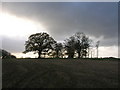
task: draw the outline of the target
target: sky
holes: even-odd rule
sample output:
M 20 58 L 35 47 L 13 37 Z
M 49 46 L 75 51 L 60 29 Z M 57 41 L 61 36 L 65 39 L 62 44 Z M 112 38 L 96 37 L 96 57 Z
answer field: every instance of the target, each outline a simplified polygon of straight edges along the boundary
M 25 46 L 24 45 L 30 35 L 36 33 L 42 32 L 46 32 L 56 40 L 56 41 L 63 42 L 64 40 L 77 32 L 83 32 L 90 37 L 93 41 L 93 48 L 98 40 L 100 41 L 99 52 L 99 57 L 118 57 L 118 3 L 116 2 L 2 2 L 2 10 L 1 8 L 2 13 L 0 17 L 1 28 L 0 33 L 0 38 L 2 38 L 1 43 L 2 41 L 2 48 L 10 52 L 18 57 L 29 57 L 29 55 L 34 57 L 38 57 L 30 54 L 26 55 L 22 54 L 22 53 L 25 49 L 24 50 Z M 93 52 L 95 53 L 94 56 L 96 56 L 96 50 L 94 47 Z

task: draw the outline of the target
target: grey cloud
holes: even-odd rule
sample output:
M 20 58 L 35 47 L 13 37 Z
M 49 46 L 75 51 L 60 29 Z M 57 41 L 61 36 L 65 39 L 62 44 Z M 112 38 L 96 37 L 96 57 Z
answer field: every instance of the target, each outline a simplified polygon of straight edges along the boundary
M 102 44 L 103 45 L 114 45 L 117 37 L 118 37 L 118 4 L 115 2 L 101 2 L 96 3 L 92 2 L 84 3 L 59 3 L 45 3 L 39 2 L 34 3 L 30 2 L 31 3 L 27 3 L 23 2 L 25 3 L 3 3 L 3 9 L 8 12 L 20 17 L 24 17 L 32 20 L 42 24 L 47 27 L 47 28 L 50 33 L 55 39 L 60 41 L 63 40 L 74 33 L 79 31 L 97 37 L 104 36 L 104 40 L 105 39 Z
M 22 52 L 24 51 L 24 48 L 25 40 L 13 38 L 2 36 L 2 48 L 8 51 L 13 53 Z
M 101 41 L 100 42 L 100 46 L 118 46 L 118 38 L 107 38 L 109 39 L 104 39 Z

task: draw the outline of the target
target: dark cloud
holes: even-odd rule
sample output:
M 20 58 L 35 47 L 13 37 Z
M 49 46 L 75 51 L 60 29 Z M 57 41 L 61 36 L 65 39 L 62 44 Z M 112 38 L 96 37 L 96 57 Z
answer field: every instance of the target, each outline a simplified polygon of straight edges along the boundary
M 26 18 L 30 19 L 39 23 L 42 23 L 48 30 L 48 31 L 56 40 L 61 41 L 78 31 L 83 32 L 89 35 L 93 36 L 97 38 L 101 36 L 104 36 L 104 40 L 102 41 L 101 42 L 103 46 L 108 46 L 116 44 L 117 46 L 118 29 L 118 3 L 116 2 L 89 2 L 81 3 L 83 2 L 77 3 L 67 3 L 63 2 L 51 3 L 36 2 L 19 3 L 5 2 L 1 5 L 3 5 L 3 10 L 10 13 L 15 15 L 19 17 Z M 8 43 L 7 40 L 6 43 Z M 16 48 L 18 48 L 17 46 Z

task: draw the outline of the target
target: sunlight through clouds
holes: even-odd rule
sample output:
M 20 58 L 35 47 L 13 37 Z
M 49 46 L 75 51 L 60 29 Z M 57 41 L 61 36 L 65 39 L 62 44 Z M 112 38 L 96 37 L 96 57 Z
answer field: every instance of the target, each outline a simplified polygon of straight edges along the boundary
M 27 37 L 32 34 L 34 33 L 43 32 L 47 32 L 44 26 L 38 23 L 31 21 L 27 19 L 20 18 L 16 16 L 11 15 L 7 13 L 2 13 L 0 17 L 0 26 L 1 24 L 0 31 L 0 35 L 2 35 L 12 37 Z

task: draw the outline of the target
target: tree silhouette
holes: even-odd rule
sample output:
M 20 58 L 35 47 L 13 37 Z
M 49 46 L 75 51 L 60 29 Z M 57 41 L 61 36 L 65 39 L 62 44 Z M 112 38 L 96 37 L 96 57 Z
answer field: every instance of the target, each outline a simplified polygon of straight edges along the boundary
M 53 58 L 57 57 L 56 56 L 56 51 L 54 50 L 49 50 L 48 55 L 49 56 Z
M 41 58 L 41 55 L 42 51 L 46 51 L 46 52 L 50 50 L 51 49 L 53 49 L 53 44 L 57 43 L 56 42 L 53 38 L 49 36 L 50 35 L 44 32 L 43 33 L 39 33 L 33 34 L 29 36 L 28 41 L 25 42 L 25 51 L 22 53 L 25 53 L 33 51 L 36 53 L 38 53 L 38 58 Z
M 70 37 L 68 38 L 70 39 L 66 39 L 64 45 L 65 43 L 65 48 L 67 52 L 68 58 L 74 58 L 75 46 L 76 42 L 74 37 L 72 36 Z
M 87 37 L 84 33 L 80 32 L 77 32 L 74 36 L 76 40 L 75 49 L 76 49 L 78 54 L 78 58 L 81 58 L 86 57 L 88 52 L 87 49 L 89 49 L 90 45 L 90 43 L 93 41 L 88 38 L 90 37 Z
M 63 52 L 61 51 L 63 47 L 62 43 L 56 43 L 55 45 L 56 57 L 59 58 L 61 53 Z
M 77 52 L 78 56 L 78 58 L 82 58 L 87 56 L 88 51 L 87 51 L 90 46 L 91 41 L 85 34 L 81 32 L 78 32 L 76 33 L 68 39 L 65 40 L 65 49 L 67 50 L 68 58 L 73 58 L 75 53 Z
M 100 41 L 97 41 L 96 43 L 97 55 L 97 59 L 98 57 L 98 49 Z
M 16 58 L 16 56 L 12 55 L 11 54 L 11 53 L 5 50 L 1 49 L 0 50 L 0 58 L 5 59 Z

